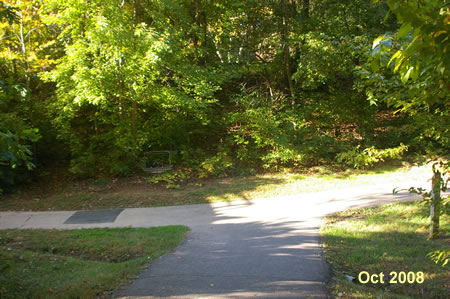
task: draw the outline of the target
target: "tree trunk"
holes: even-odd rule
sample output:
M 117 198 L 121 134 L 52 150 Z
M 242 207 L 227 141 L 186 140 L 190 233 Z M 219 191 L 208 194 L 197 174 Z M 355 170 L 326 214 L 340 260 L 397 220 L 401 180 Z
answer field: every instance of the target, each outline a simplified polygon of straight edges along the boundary
M 20 41 L 23 55 L 26 90 L 26 101 L 28 101 L 29 109 L 29 119 L 31 128 L 35 128 L 34 113 L 34 104 L 33 99 L 31 95 L 31 83 L 30 70 L 29 59 L 26 44 L 26 37 L 24 34 L 24 26 L 23 11 L 18 15 L 20 15 L 19 40 Z M 37 152 L 37 146 L 35 142 L 32 143 L 33 161 L 37 165 L 37 158 L 36 160 Z M 14 66 L 15 68 L 15 63 Z
M 29 115 L 31 127 L 34 127 L 34 118 L 33 111 L 34 107 L 32 99 L 30 95 L 31 89 L 31 80 L 29 72 L 28 54 L 26 46 L 26 42 L 24 32 L 24 28 L 22 12 L 20 15 L 19 40 L 21 44 L 22 52 L 24 61 L 24 65 L 25 81 L 27 91 L 26 96 L 29 103 Z
M 295 98 L 294 88 L 292 80 L 292 76 L 290 68 L 290 63 L 289 46 L 286 44 L 284 47 L 284 63 L 286 71 L 286 75 L 288 83 L 289 90 L 290 92 L 290 96 L 293 98 Z
M 137 113 L 137 105 L 136 101 L 132 101 L 131 121 L 131 130 L 132 138 L 133 152 L 135 152 L 137 145 L 137 131 L 136 127 Z
M 131 114 L 130 121 L 131 129 L 132 145 L 132 149 L 133 153 L 135 153 L 137 146 L 137 130 L 136 126 L 137 116 L 137 107 L 136 98 L 134 99 L 131 98 Z M 141 7 L 140 0 L 135 0 L 134 3 L 134 28 L 132 29 L 136 30 L 139 21 L 140 11 Z M 135 39 L 134 45 L 134 49 L 136 52 L 136 35 L 134 35 L 134 41 Z
M 429 239 L 434 239 L 438 236 L 439 232 L 439 225 L 440 211 L 441 201 L 440 190 L 441 174 L 439 170 L 435 170 L 432 180 L 432 187 L 431 196 L 432 198 L 430 210 L 430 230 Z
M 302 11 L 302 16 L 304 19 L 308 19 L 310 14 L 310 0 L 303 0 Z
M 290 66 L 289 39 L 288 41 L 289 36 L 289 32 L 287 18 L 287 12 L 286 1 L 282 0 L 281 4 L 282 8 L 282 20 L 281 37 L 283 48 L 284 71 L 288 85 L 289 90 L 291 98 L 294 99 L 295 95 L 293 83 L 291 78 L 292 76 Z

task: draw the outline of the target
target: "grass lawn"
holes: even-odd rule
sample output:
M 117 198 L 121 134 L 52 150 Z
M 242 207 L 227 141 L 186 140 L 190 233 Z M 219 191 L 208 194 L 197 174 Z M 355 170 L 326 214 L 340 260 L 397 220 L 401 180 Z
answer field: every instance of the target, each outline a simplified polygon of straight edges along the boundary
M 402 183 L 409 180 L 422 178 L 425 182 L 431 175 L 431 167 L 427 165 L 419 167 L 399 164 L 395 165 L 385 165 L 371 171 L 357 170 L 338 171 L 328 168 L 315 168 L 303 173 L 292 173 L 288 172 L 272 174 L 199 180 L 194 179 L 177 182 L 177 189 L 168 189 L 165 182 L 150 184 L 147 177 L 136 177 L 120 179 L 101 179 L 88 181 L 76 182 L 57 192 L 42 192 L 42 188 L 37 188 L 26 191 L 20 191 L 0 198 L 0 211 L 13 211 L 32 210 L 36 211 L 59 210 L 79 210 L 121 208 L 131 208 L 216 202 L 221 201 L 248 200 L 298 194 L 304 192 L 310 192 L 366 186 L 372 186 L 387 183 Z
M 450 276 L 448 266 L 444 267 L 436 264 L 426 256 L 429 252 L 450 247 L 450 216 L 441 216 L 441 236 L 435 240 L 427 240 L 428 229 L 429 225 L 428 208 L 421 201 L 391 204 L 380 207 L 345 211 L 331 215 L 325 219 L 325 224 L 321 230 L 322 239 L 326 256 L 332 267 L 334 274 L 330 286 L 334 295 L 341 293 L 343 298 L 404 298 L 447 298 L 450 290 Z M 384 274 L 384 283 L 370 283 L 350 282 L 345 275 L 349 275 L 357 278 L 361 271 L 366 271 L 370 274 Z M 417 283 L 410 273 L 410 283 L 398 274 L 401 272 L 414 272 L 416 276 L 418 272 L 423 272 L 423 283 Z M 397 273 L 396 283 L 392 279 L 391 271 Z M 361 279 L 365 281 L 368 277 L 364 274 Z
M 63 230 L 0 230 L 0 298 L 86 298 L 107 297 L 112 290 L 128 282 L 140 272 L 150 262 L 172 250 L 181 243 L 188 232 L 188 228 L 181 226 L 169 226 L 150 228 L 130 228 Z

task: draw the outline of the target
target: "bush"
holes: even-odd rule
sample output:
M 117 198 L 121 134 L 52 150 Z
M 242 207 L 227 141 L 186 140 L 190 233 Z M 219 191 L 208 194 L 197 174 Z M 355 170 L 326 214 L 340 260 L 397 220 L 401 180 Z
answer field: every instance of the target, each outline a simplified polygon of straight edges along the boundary
M 157 175 L 148 178 L 148 182 L 151 184 L 154 184 L 162 182 L 166 183 L 166 188 L 169 189 L 182 189 L 181 185 L 177 183 L 179 183 L 189 179 L 192 178 L 192 174 L 193 170 L 189 168 L 181 168 L 179 169 L 167 172 Z
M 201 168 L 199 177 L 206 177 L 210 175 L 220 177 L 224 177 L 228 175 L 228 173 L 234 165 L 231 157 L 225 152 L 221 151 L 214 156 L 206 159 L 201 163 Z
M 40 137 L 38 129 L 24 129 L 20 135 L 8 131 L 5 133 L 0 131 L 0 195 L 3 191 L 3 189 L 24 180 L 26 172 L 31 170 L 36 167 L 32 161 L 32 153 L 30 143 L 38 141 Z
M 130 176 L 137 167 L 138 163 L 137 159 L 131 153 L 118 150 L 111 150 L 101 153 L 90 148 L 84 153 L 80 154 L 71 160 L 71 164 L 70 171 L 79 177 L 84 178 L 96 177 L 100 175 L 123 176 Z
M 362 150 L 359 145 L 349 151 L 337 154 L 337 161 L 353 167 L 358 169 L 361 168 L 372 167 L 375 163 L 382 162 L 387 158 L 394 159 L 400 159 L 404 153 L 408 150 L 408 146 L 401 144 L 399 146 L 394 148 L 382 149 L 378 149 L 373 146 Z

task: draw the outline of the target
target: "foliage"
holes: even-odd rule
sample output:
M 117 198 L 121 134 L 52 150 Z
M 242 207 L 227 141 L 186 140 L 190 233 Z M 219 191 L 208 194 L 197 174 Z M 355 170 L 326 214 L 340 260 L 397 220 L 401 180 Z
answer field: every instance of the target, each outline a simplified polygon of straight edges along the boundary
M 401 159 L 404 153 L 408 150 L 408 146 L 402 144 L 399 146 L 394 148 L 382 149 L 378 149 L 373 146 L 365 149 L 361 150 L 360 146 L 353 148 L 349 151 L 340 153 L 337 156 L 337 160 L 351 166 L 355 168 L 360 168 L 371 167 L 376 163 L 385 161 L 386 158 L 393 159 Z
M 396 16 L 401 27 L 394 33 L 388 33 L 375 39 L 373 44 L 372 63 L 372 70 L 377 71 L 384 67 L 388 67 L 399 75 L 394 77 L 387 75 L 378 78 L 378 86 L 382 86 L 377 92 L 379 96 L 384 98 L 390 106 L 394 107 L 399 112 L 405 112 L 418 116 L 422 119 L 417 123 L 421 128 L 423 137 L 431 139 L 447 148 L 450 143 L 449 127 L 445 124 L 449 122 L 449 107 L 447 102 L 450 95 L 448 82 L 450 58 L 447 52 L 450 42 L 448 38 L 450 31 L 450 12 L 449 3 L 444 0 L 435 0 L 425 1 L 417 0 L 411 1 L 389 0 L 388 4 L 391 12 Z
M 36 167 L 32 160 L 32 152 L 29 145 L 26 143 L 35 142 L 40 138 L 40 136 L 37 129 L 26 129 L 21 132 L 21 136 L 16 135 L 9 131 L 5 133 L 0 131 L 0 195 L 4 188 L 12 185 L 17 182 L 20 182 L 24 175 L 24 170 L 31 170 Z
M 28 125 L 19 117 L 18 113 L 13 112 L 9 112 L 8 107 L 11 103 L 9 96 L 14 95 L 23 91 L 22 86 L 6 87 L 0 80 L 0 192 L 14 184 L 22 182 L 28 179 L 29 171 L 35 168 L 35 157 L 32 152 L 33 144 L 40 140 L 41 136 L 38 128 L 32 128 Z
M 0 2 L 0 21 L 5 20 L 7 20 L 10 24 L 18 21 L 18 17 L 16 13 L 17 8 L 6 5 L 2 2 Z
M 30 179 L 30 170 L 41 165 L 37 157 L 42 135 L 48 136 L 52 134 L 50 129 L 42 130 L 43 124 L 47 123 L 44 113 L 46 105 L 40 105 L 40 100 L 50 93 L 47 87 L 42 85 L 36 75 L 40 71 L 44 70 L 49 67 L 53 58 L 55 45 L 52 39 L 52 32 L 51 28 L 44 27 L 41 18 L 43 12 L 41 3 L 34 1 L 7 1 L 1 2 L 0 11 L 0 38 L 2 45 L 0 49 L 0 134 L 0 151 L 2 151 L 2 158 L 0 180 L 0 186 L 4 188 Z M 46 151 L 51 151 L 52 146 L 45 145 Z
M 448 77 L 447 63 L 448 8 L 438 1 L 382 1 L 376 6 L 370 0 L 272 1 L 147 0 L 67 1 L 7 0 L 0 7 L 0 37 L 4 47 L 0 49 L 0 112 L 4 118 L 1 131 L 19 134 L 25 129 L 38 129 L 43 138 L 31 147 L 38 169 L 57 160 L 67 162 L 70 171 L 81 177 L 128 176 L 139 170 L 146 152 L 167 150 L 180 152 L 176 165 L 192 168 L 201 176 L 223 176 L 265 170 L 279 170 L 285 167 L 301 168 L 338 162 L 342 154 L 368 156 L 364 149 L 392 148 L 402 143 L 412 151 L 444 152 L 448 147 L 448 106 L 442 101 L 449 95 L 444 78 Z M 388 71 L 387 64 L 403 75 L 398 78 Z M 393 15 L 384 18 L 389 9 L 397 16 L 400 26 Z M 376 38 L 375 48 L 369 47 Z
M 442 263 L 443 268 L 444 267 L 448 264 L 450 253 L 450 249 L 441 249 L 443 250 L 438 250 L 431 252 L 428 254 L 426 255 L 428 256 L 437 264 Z
M 176 38 L 179 33 L 161 20 L 152 28 L 141 20 L 136 2 L 120 5 L 115 1 L 84 3 L 84 1 L 57 4 L 60 11 L 57 16 L 48 19 L 50 23 L 65 27 L 59 38 L 66 40 L 65 47 L 67 55 L 58 60 L 58 66 L 52 71 L 43 75 L 44 79 L 59 83 L 58 100 L 54 105 L 55 117 L 54 122 L 60 129 L 60 138 L 70 144 L 73 158 L 73 172 L 90 176 L 103 171 L 114 175 L 131 173 L 134 169 L 139 153 L 149 148 L 172 149 L 179 143 L 186 142 L 186 126 L 206 124 L 205 109 L 214 101 L 214 92 L 219 89 L 214 83 L 214 73 L 187 63 L 186 57 L 172 55 L 173 52 L 182 51 L 180 42 Z M 91 17 L 79 19 L 79 14 L 81 7 Z M 108 158 L 103 161 L 98 156 L 100 152 L 108 153 Z M 93 170 L 88 167 L 94 160 L 96 165 Z M 192 117 L 185 116 L 192 113 Z
M 220 152 L 213 157 L 204 160 L 201 164 L 202 170 L 199 177 L 205 177 L 211 174 L 212 175 L 220 177 L 223 177 L 227 175 L 227 171 L 231 169 L 233 165 L 231 158 L 226 152 Z
M 148 183 L 154 184 L 162 182 L 165 182 L 166 184 L 167 189 L 182 189 L 182 188 L 178 183 L 186 180 L 192 177 L 192 169 L 181 168 L 176 170 L 172 171 L 165 172 L 161 174 L 155 175 L 147 179 Z
M 37 129 L 32 130 L 28 129 L 23 131 L 20 138 L 16 135 L 12 134 L 11 132 L 3 133 L 0 132 L 0 137 L 2 141 L 1 145 L 6 145 L 6 148 L 2 148 L 0 156 L 0 165 L 10 166 L 13 170 L 19 166 L 23 165 L 29 170 L 35 167 L 31 161 L 31 157 L 32 153 L 29 146 L 25 145 L 23 141 L 29 141 L 34 142 L 38 140 L 40 136 Z

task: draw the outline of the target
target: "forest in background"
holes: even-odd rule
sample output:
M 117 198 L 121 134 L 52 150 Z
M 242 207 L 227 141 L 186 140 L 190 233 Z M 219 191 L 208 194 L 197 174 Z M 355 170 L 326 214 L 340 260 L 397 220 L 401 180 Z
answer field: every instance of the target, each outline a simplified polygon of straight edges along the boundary
M 15 184 L 32 180 L 41 170 L 56 164 L 63 164 L 78 177 L 128 176 L 142 169 L 146 152 L 163 150 L 176 151 L 175 161 L 178 167 L 192 171 L 201 177 L 249 174 L 266 169 L 272 171 L 287 167 L 299 169 L 316 165 L 335 164 L 356 168 L 367 167 L 384 159 L 399 158 L 404 154 L 449 155 L 449 57 L 448 53 L 450 22 L 449 4 L 442 0 L 375 1 L 367 0 L 93 0 L 12 0 L 0 2 L 0 190 L 6 190 Z

